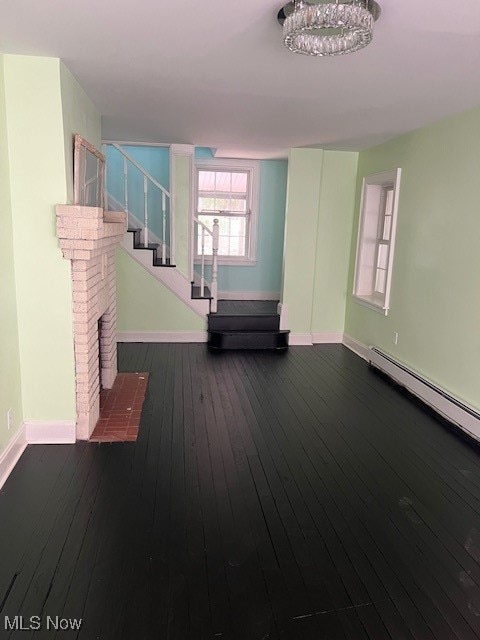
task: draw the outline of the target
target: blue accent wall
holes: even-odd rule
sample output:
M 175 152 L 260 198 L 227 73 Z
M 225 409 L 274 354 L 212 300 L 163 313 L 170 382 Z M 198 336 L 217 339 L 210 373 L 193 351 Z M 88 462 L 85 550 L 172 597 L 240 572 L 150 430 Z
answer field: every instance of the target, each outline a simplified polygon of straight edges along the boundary
M 281 288 L 284 240 L 286 193 L 288 162 L 281 160 L 266 160 L 260 162 L 259 206 L 258 219 L 257 242 L 257 263 L 253 266 L 219 265 L 218 284 L 219 291 L 232 292 L 254 291 L 279 292 Z M 210 279 L 210 269 L 205 276 Z M 198 264 L 195 271 L 199 271 Z

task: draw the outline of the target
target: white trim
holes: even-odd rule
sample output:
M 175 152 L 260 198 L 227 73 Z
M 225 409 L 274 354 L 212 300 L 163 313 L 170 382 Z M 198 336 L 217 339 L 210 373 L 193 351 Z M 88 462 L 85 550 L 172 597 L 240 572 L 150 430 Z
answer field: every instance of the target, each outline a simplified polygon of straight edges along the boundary
M 218 291 L 218 299 L 231 300 L 279 300 L 280 296 L 280 292 L 264 291 Z
M 171 155 L 181 155 L 194 157 L 195 148 L 194 145 L 184 144 L 169 144 Z
M 76 425 L 75 421 L 60 421 L 56 422 L 44 421 L 26 421 L 25 428 L 26 440 L 28 444 L 71 444 L 76 442 Z
M 25 426 L 22 425 L 6 446 L 0 456 L 0 489 L 2 488 L 27 446 L 27 443 L 25 435 Z
M 102 140 L 102 145 L 106 145 L 110 144 L 111 145 L 116 144 L 128 146 L 136 146 L 161 147 L 165 147 L 169 148 L 171 146 L 169 143 L 147 142 L 121 141 L 123 140 Z
M 360 296 L 353 293 L 352 299 L 357 303 L 365 307 L 375 311 L 383 315 L 388 316 L 389 309 L 385 307 L 379 303 L 376 303 L 373 296 L 365 297 Z
M 117 341 L 124 343 L 134 343 L 138 342 L 145 343 L 204 343 L 208 341 L 208 335 L 206 331 L 204 332 L 117 332 Z
M 343 345 L 365 360 L 369 361 L 369 348 L 364 344 L 345 333 L 343 335 L 343 342 L 342 340 Z
M 312 337 L 312 333 L 290 333 L 289 338 L 289 346 L 312 346 L 313 344 Z
M 235 266 L 256 267 L 258 262 L 256 259 L 239 258 L 229 257 L 218 257 L 218 266 Z M 196 256 L 194 260 L 194 265 L 201 265 L 201 257 Z M 204 256 L 211 259 L 213 255 L 207 254 Z M 211 266 L 209 263 L 207 266 Z
M 289 346 L 311 346 L 315 344 L 338 344 L 342 343 L 343 335 L 342 333 L 291 333 L 289 337 Z
M 382 352 L 372 346 L 369 351 L 369 360 L 372 365 L 385 373 L 399 384 L 403 386 L 442 416 L 459 427 L 465 432 L 477 440 L 480 440 L 480 415 L 477 410 L 451 394 L 401 362 L 397 361 L 388 354 Z
M 341 344 L 343 340 L 343 333 L 316 333 L 312 333 L 312 338 L 313 344 Z
M 280 317 L 280 323 L 279 330 L 288 330 L 289 326 L 289 312 L 288 305 L 280 301 L 277 306 L 277 312 Z

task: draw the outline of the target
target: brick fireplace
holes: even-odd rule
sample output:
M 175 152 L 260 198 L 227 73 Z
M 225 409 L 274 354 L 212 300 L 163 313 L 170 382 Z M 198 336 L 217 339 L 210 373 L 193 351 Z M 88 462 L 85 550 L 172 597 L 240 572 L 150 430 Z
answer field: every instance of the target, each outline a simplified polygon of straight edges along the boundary
M 102 208 L 73 205 L 58 205 L 56 209 L 57 219 L 57 234 L 64 258 L 71 261 L 73 303 L 73 332 L 75 359 L 76 397 L 76 440 L 88 440 L 99 418 L 100 387 L 112 388 L 117 372 L 116 313 L 115 251 L 127 229 L 126 214 L 106 211 Z

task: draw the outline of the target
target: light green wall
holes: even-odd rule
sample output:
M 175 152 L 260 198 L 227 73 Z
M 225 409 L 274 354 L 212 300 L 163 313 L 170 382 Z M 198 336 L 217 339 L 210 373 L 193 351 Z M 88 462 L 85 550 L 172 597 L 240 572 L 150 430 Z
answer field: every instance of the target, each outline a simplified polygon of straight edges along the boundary
M 74 374 L 70 264 L 62 258 L 55 232 L 55 204 L 65 202 L 67 195 L 64 139 L 60 85 L 60 62 L 56 59 L 6 55 L 5 61 L 6 96 L 10 166 L 19 334 L 24 414 L 25 420 L 74 420 L 75 414 Z
M 10 196 L 7 128 L 5 107 L 4 64 L 3 55 L 0 54 L 0 180 L 2 187 L 0 191 L 0 209 L 2 213 L 2 229 L 0 235 L 0 390 L 0 454 L 23 421 L 19 343 L 18 338 L 17 300 L 16 302 L 12 221 Z M 9 409 L 13 409 L 13 429 L 8 431 L 6 415 Z
M 191 207 L 191 186 L 193 170 L 193 154 L 194 150 L 192 146 L 191 155 L 172 153 L 172 186 L 174 202 L 175 218 L 175 263 L 179 271 L 185 276 L 190 278 L 189 252 L 189 235 Z
M 347 152 L 336 152 L 313 149 L 291 149 L 289 158 L 283 285 L 283 303 L 288 305 L 289 327 L 293 334 L 330 333 L 342 333 L 344 328 L 345 304 L 355 185 L 358 154 Z
M 361 179 L 366 175 L 398 167 L 402 168 L 396 245 L 389 316 L 385 316 L 359 305 L 348 295 L 346 333 L 368 345 L 376 345 L 463 400 L 480 410 L 480 214 L 480 153 L 478 147 L 480 136 L 480 110 L 477 109 L 401 137 L 393 141 L 360 154 L 355 226 L 352 245 L 349 293 L 352 289 L 354 269 Z M 399 332 L 398 346 L 392 344 L 393 331 Z
M 206 330 L 206 322 L 190 309 L 179 299 L 149 273 L 123 250 L 119 249 L 117 253 L 117 328 L 119 332 L 198 332 Z
M 100 132 L 100 115 L 95 118 L 82 90 L 58 59 L 5 55 L 4 60 L 11 199 L 22 394 L 24 421 L 67 421 L 75 419 L 75 369 L 74 364 L 70 262 L 64 259 L 58 245 L 55 226 L 55 204 L 67 202 L 71 188 L 71 167 L 67 150 L 74 132 Z
M 343 333 L 344 329 L 350 252 L 358 158 L 358 153 L 325 151 L 321 178 L 317 236 L 314 290 L 312 313 L 312 333 Z
M 60 73 L 64 136 L 65 158 L 67 182 L 67 203 L 73 203 L 73 153 L 74 137 L 77 132 L 100 151 L 102 150 L 101 120 L 98 112 L 83 89 L 64 64 L 60 62 Z
M 282 302 L 288 305 L 289 317 L 289 327 L 292 333 L 310 333 L 313 305 L 313 294 L 315 275 L 316 247 L 320 198 L 320 184 L 322 175 L 324 151 L 315 149 L 291 149 L 289 154 L 287 192 L 285 240 Z

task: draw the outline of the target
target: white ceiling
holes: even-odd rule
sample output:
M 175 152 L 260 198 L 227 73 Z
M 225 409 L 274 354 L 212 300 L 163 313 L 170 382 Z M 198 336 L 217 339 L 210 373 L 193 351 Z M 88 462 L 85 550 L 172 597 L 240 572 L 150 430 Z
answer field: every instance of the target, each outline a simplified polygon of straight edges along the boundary
M 203 5 L 196 0 L 135 0 L 0 0 L 0 50 L 9 53 L 60 57 L 78 79 L 103 116 L 103 134 L 106 139 L 191 144 L 216 147 L 220 155 L 242 157 L 282 157 L 290 147 L 309 146 L 357 151 L 451 114 L 480 105 L 480 2 L 473 0 L 379 0 L 383 12 L 376 26 L 374 41 L 368 48 L 350 55 L 323 59 L 292 54 L 283 47 L 281 26 L 275 21 L 283 0 L 206 0 Z

